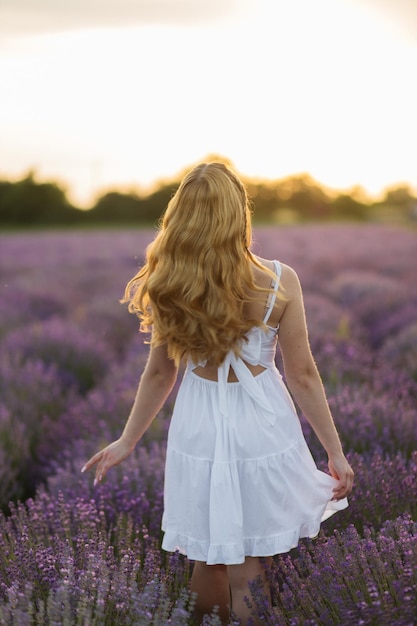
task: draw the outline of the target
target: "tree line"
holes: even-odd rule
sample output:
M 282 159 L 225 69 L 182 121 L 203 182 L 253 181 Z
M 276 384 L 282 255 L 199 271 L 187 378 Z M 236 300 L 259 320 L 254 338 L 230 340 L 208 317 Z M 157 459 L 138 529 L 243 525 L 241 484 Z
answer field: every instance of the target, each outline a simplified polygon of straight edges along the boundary
M 153 225 L 158 221 L 179 184 L 179 180 L 161 183 L 155 190 L 146 194 L 113 190 L 102 194 L 89 210 L 82 210 L 70 203 L 64 189 L 54 182 L 38 182 L 34 173 L 30 173 L 16 182 L 0 180 L 0 227 L 27 227 L 101 225 L 99 224 Z M 405 221 L 417 219 L 417 199 L 407 185 L 401 185 L 387 190 L 383 199 L 377 202 L 370 202 L 359 187 L 353 189 L 348 193 L 329 192 L 307 174 L 301 174 L 274 181 L 261 181 L 248 178 L 244 180 L 252 200 L 254 223 L 283 223 L 288 222 L 350 220 L 369 221 L 385 216 Z

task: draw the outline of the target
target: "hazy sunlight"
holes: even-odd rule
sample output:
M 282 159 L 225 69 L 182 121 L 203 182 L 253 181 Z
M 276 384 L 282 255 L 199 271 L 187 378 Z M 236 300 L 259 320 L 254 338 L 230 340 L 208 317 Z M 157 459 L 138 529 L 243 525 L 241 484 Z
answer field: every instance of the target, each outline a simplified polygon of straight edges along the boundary
M 363 11 L 355 1 L 298 0 L 291 3 L 262 1 L 245 4 L 246 10 L 209 22 L 161 24 L 153 23 L 17 35 L 5 40 L 0 49 L 0 77 L 3 84 L 0 129 L 0 176 L 18 176 L 33 167 L 42 178 L 53 178 L 67 183 L 76 202 L 88 203 L 96 190 L 108 186 L 147 185 L 161 177 L 169 177 L 208 154 L 215 153 L 226 155 L 243 174 L 274 178 L 307 171 L 323 184 L 340 189 L 360 184 L 371 193 L 378 193 L 385 185 L 406 181 L 417 187 L 416 170 L 409 153 L 417 140 L 415 117 L 417 94 L 412 81 L 417 61 L 417 46 L 372 13 Z

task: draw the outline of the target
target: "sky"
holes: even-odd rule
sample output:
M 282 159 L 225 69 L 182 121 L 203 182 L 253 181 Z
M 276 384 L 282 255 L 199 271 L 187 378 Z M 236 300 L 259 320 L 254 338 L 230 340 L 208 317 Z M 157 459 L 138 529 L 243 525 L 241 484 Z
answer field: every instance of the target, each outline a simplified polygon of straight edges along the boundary
M 388 187 L 406 183 L 417 191 L 417 0 L 183 0 L 0 0 L 0 179 L 19 179 L 33 169 L 38 180 L 54 180 L 67 189 L 71 202 L 88 208 L 106 190 L 147 190 L 154 182 L 169 179 L 211 154 L 226 157 L 243 176 L 276 179 L 306 171 L 325 186 L 341 191 L 360 185 L 370 195 L 375 197 Z

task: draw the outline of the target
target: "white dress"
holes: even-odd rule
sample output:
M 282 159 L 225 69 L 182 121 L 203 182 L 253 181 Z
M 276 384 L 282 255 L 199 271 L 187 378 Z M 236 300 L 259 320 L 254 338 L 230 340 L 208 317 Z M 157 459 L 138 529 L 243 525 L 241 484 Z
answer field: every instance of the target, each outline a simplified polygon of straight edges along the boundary
M 322 521 L 348 505 L 347 500 L 332 501 L 332 491 L 337 481 L 327 474 L 318 470 L 303 436 L 300 423 L 290 395 L 275 364 L 275 356 L 278 329 L 253 327 L 248 333 L 246 342 L 242 342 L 241 358 L 230 352 L 218 370 L 218 381 L 203 379 L 193 371 L 199 364 L 189 363 L 177 395 L 168 436 L 164 492 L 164 512 L 162 522 L 164 536 L 162 546 L 167 551 L 179 551 L 191 559 L 213 564 L 238 564 L 244 562 L 245 556 L 270 556 L 288 551 L 297 545 L 300 537 L 316 537 Z M 280 282 L 276 282 L 264 320 L 267 324 Z M 244 362 L 265 367 L 264 371 L 254 377 Z M 239 382 L 226 382 L 231 366 Z M 275 260 L 275 273 L 280 277 L 281 265 Z

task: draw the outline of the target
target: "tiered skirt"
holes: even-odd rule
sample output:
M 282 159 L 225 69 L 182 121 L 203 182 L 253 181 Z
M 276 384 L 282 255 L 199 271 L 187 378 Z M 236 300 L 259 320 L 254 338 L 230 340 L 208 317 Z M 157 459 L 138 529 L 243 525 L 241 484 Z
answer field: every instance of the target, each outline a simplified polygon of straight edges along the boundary
M 220 412 L 216 382 L 202 378 L 190 370 L 186 372 L 178 393 L 168 435 L 162 528 L 164 532 L 162 547 L 169 551 L 180 551 L 191 559 L 213 564 L 238 564 L 244 562 L 245 556 L 270 556 L 288 551 L 297 545 L 300 538 L 317 536 L 322 521 L 348 505 L 347 500 L 332 501 L 336 480 L 317 468 L 303 435 L 295 407 L 277 369 L 273 366 L 255 377 L 257 384 L 261 385 L 274 410 L 273 418 L 249 396 L 241 382 L 227 383 L 227 417 Z

